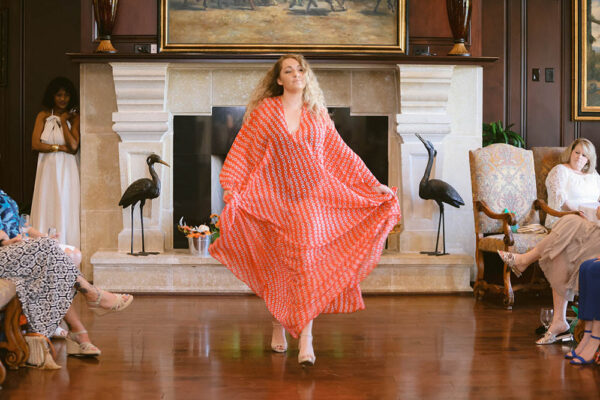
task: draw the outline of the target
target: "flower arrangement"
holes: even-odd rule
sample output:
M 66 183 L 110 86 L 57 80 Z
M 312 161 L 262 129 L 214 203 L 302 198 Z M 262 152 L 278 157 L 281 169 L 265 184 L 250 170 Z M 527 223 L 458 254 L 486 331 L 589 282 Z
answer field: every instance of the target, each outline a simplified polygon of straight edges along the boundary
M 187 225 L 183 217 L 179 220 L 177 228 L 181 232 L 188 238 L 195 238 L 211 236 L 212 234 L 211 241 L 213 241 L 219 237 L 219 216 L 215 214 L 211 214 L 209 218 L 210 218 L 210 222 L 208 224 L 204 224 L 197 226 L 191 226 Z

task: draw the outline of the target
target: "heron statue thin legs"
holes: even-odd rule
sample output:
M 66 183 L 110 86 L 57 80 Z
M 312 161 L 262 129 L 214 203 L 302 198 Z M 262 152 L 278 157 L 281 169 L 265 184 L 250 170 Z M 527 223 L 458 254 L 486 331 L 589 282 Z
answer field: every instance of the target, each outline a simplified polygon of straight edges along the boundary
M 134 224 L 134 205 L 132 205 L 131 208 L 131 249 L 129 254 L 134 255 L 135 255 L 133 251 L 133 244 L 134 228 L 133 230 Z
M 420 254 L 426 254 L 436 256 L 440 256 L 450 254 L 446 252 L 445 243 L 445 222 L 444 207 L 443 203 L 439 204 L 440 212 L 438 223 L 435 251 L 431 252 L 432 251 L 421 251 Z M 440 228 L 442 229 L 443 243 L 442 245 L 443 251 L 440 252 L 438 249 L 439 245 L 440 233 Z
M 144 228 L 143 221 L 143 208 L 145 204 L 145 200 L 141 200 L 140 203 L 140 213 L 141 229 L 142 251 L 137 253 L 133 253 L 133 213 L 134 205 L 132 205 L 132 232 L 131 249 L 131 253 L 129 254 L 136 256 L 144 256 L 148 255 L 159 254 L 159 252 L 146 252 L 145 249 Z

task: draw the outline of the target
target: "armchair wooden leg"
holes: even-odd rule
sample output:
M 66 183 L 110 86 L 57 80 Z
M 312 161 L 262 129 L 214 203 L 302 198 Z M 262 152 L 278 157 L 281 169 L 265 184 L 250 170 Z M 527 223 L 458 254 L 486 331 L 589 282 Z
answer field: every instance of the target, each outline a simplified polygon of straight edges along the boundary
M 20 302 L 16 296 L 5 306 L 5 312 L 4 331 L 6 338 L 6 342 L 0 343 L 0 348 L 6 350 L 6 356 L 4 361 L 9 369 L 18 369 L 18 367 L 23 365 L 29 356 L 29 348 L 21 332 L 19 321 L 22 311 Z
M 478 280 L 474 285 L 473 290 L 474 295 L 477 301 L 478 301 L 482 300 L 484 295 L 485 295 L 487 285 L 485 281 L 481 280 Z
M 485 294 L 486 288 L 486 283 L 483 279 L 484 275 L 484 263 L 482 251 L 478 250 L 476 252 L 477 278 L 473 288 L 474 295 L 477 300 L 481 300 Z
M 0 360 L 0 385 L 4 383 L 6 376 L 6 370 L 2 362 Z
M 511 278 L 510 276 L 511 272 L 510 267 L 509 269 L 505 263 L 503 267 L 504 283 L 504 297 L 503 302 L 506 308 L 511 310 L 514 303 L 514 294 L 511 283 Z
M 580 343 L 583 338 L 585 329 L 584 326 L 585 325 L 584 321 L 580 320 L 578 320 L 578 322 L 574 330 L 574 334 L 573 336 L 576 343 Z

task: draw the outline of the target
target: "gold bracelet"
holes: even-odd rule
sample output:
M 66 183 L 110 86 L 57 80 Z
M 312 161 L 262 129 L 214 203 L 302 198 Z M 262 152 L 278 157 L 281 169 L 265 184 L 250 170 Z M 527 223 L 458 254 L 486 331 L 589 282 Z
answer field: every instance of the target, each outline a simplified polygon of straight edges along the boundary
M 54 152 L 58 152 L 59 150 L 59 145 L 55 144 L 54 144 L 50 147 L 52 147 L 52 151 Z

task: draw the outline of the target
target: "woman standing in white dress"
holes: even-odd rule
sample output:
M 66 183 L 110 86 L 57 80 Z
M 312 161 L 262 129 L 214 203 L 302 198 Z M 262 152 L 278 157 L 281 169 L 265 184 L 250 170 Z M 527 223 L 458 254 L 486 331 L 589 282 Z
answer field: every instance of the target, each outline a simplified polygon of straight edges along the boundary
M 565 151 L 561 157 L 561 163 L 553 168 L 548 175 L 546 182 L 549 206 L 558 211 L 582 211 L 581 216 L 567 215 L 558 219 L 548 216 L 546 225 L 552 228 L 551 233 L 527 253 L 519 254 L 499 251 L 500 256 L 518 277 L 532 263 L 539 260 L 539 264 L 552 288 L 553 293 L 554 313 L 553 320 L 545 335 L 535 343 L 540 344 L 549 344 L 562 340 L 572 338 L 566 318 L 566 309 L 568 301 L 572 301 L 578 289 L 579 266 L 586 260 L 596 258 L 600 252 L 600 202 L 600 176 L 596 171 L 596 150 L 589 140 L 581 138 L 574 141 Z
M 31 223 L 43 232 L 47 232 L 49 228 L 54 227 L 59 235 L 58 239 L 62 245 L 80 247 L 80 226 L 79 222 L 80 204 L 80 188 L 79 173 L 76 155 L 79 145 L 79 116 L 76 110 L 78 102 L 78 96 L 73 84 L 68 78 L 58 77 L 51 81 L 46 89 L 42 103 L 45 108 L 37 114 L 32 137 L 32 149 L 39 152 L 34 192 L 31 211 Z

